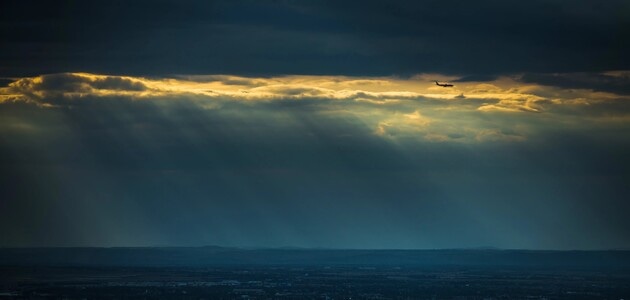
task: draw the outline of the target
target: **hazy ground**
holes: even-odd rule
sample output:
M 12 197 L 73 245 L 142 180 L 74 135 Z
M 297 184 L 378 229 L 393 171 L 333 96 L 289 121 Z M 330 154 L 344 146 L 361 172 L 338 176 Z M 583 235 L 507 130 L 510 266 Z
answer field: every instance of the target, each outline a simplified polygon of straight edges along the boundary
M 0 298 L 66 298 L 79 299 L 102 298 L 173 298 L 196 299 L 628 299 L 630 295 L 630 253 L 623 251 L 574 252 L 478 250 L 450 250 L 410 251 L 266 249 L 250 250 L 214 247 L 198 248 L 109 248 L 0 249 Z

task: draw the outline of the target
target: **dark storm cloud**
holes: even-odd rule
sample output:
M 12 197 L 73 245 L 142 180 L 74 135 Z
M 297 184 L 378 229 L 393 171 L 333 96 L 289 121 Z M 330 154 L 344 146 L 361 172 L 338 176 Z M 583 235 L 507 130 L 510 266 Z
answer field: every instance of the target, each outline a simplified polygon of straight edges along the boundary
M 535 83 L 569 89 L 590 89 L 597 91 L 609 92 L 626 95 L 630 95 L 630 73 L 626 72 L 621 72 L 617 74 L 585 73 L 547 74 L 524 74 L 521 79 L 524 82 Z
M 0 10 L 1 76 L 14 76 L 81 71 L 103 73 L 157 75 L 162 74 L 298 74 L 403 75 L 428 72 L 434 72 L 478 76 L 524 72 L 585 72 L 626 69 L 630 68 L 626 55 L 629 51 L 630 8 L 627 1 L 467 1 L 448 3 L 441 1 L 363 1 L 359 4 L 353 1 L 244 1 L 96 1 L 88 2 L 4 1 Z
M 37 92 L 42 92 L 38 97 L 42 99 L 46 99 L 55 94 L 71 92 L 76 93 L 85 93 L 90 92 L 94 89 L 130 91 L 142 91 L 147 88 L 140 82 L 121 77 L 107 76 L 96 78 L 90 78 L 85 76 L 81 76 L 69 73 L 53 74 L 39 76 L 37 82 L 27 78 L 18 80 L 11 84 L 11 92 L 30 94 Z
M 455 80 L 452 81 L 455 82 L 484 82 L 496 80 L 498 76 L 494 75 L 467 75 Z

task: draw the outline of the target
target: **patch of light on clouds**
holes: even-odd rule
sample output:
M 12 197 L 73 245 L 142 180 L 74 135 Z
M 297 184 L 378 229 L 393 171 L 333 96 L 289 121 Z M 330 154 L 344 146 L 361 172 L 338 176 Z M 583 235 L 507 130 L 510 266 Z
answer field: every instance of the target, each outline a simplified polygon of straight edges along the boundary
M 132 101 L 159 101 L 168 110 L 168 100 L 187 101 L 200 109 L 219 109 L 229 106 L 246 113 L 254 108 L 283 109 L 301 109 L 306 112 L 340 118 L 348 117 L 357 118 L 377 136 L 392 139 L 400 137 L 411 138 L 432 142 L 522 142 L 537 131 L 531 127 L 553 126 L 554 120 L 560 121 L 564 118 L 604 121 L 627 120 L 627 115 L 605 111 L 608 104 L 627 105 L 630 96 L 585 89 L 566 89 L 520 82 L 517 77 L 501 77 L 489 82 L 458 82 L 452 89 L 435 85 L 432 80 L 456 80 L 457 77 L 434 74 L 420 74 L 410 78 L 329 76 L 284 76 L 261 78 L 224 75 L 180 76 L 159 79 L 127 76 L 116 76 L 80 73 L 64 73 L 18 79 L 0 90 L 2 103 L 21 101 L 34 103 L 43 108 L 74 105 L 83 99 L 102 101 L 113 98 Z M 593 110 L 593 105 L 603 105 L 603 109 Z M 544 119 L 536 114 L 546 114 Z M 599 111 L 596 116 L 590 111 Z

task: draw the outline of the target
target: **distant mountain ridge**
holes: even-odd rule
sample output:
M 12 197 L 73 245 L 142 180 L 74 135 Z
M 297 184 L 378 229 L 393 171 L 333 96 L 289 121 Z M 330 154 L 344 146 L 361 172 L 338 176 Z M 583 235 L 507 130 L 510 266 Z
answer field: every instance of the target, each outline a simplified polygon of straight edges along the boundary
M 200 267 L 230 265 L 334 265 L 412 266 L 416 267 L 431 266 L 464 266 L 495 267 L 499 266 L 549 268 L 559 267 L 594 268 L 630 268 L 630 251 L 549 251 L 527 250 L 465 249 L 431 250 L 346 250 L 324 249 L 249 249 L 210 246 L 206 247 L 154 247 L 132 248 L 0 248 L 0 266 L 42 265 L 47 266 L 122 266 L 145 267 Z

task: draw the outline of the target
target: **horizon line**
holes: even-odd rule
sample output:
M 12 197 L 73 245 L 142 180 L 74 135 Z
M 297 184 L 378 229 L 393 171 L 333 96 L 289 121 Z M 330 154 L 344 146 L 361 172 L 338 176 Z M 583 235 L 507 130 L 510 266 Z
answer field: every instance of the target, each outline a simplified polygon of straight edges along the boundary
M 0 246 L 0 250 L 21 249 L 115 249 L 145 249 L 168 248 L 176 249 L 205 248 L 219 248 L 233 250 L 245 250 L 249 251 L 260 250 L 290 250 L 313 251 L 529 251 L 533 252 L 537 251 L 544 252 L 592 252 L 615 251 L 630 251 L 630 248 L 583 249 L 543 249 L 521 248 L 504 248 L 487 246 L 479 247 L 463 247 L 441 248 L 346 248 L 312 247 L 288 246 L 267 247 L 249 246 L 231 246 L 209 245 L 185 246 L 154 245 L 152 246 Z

